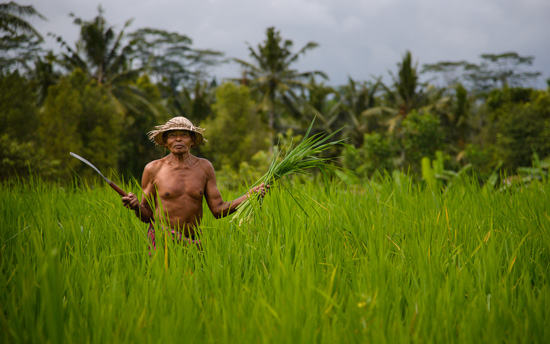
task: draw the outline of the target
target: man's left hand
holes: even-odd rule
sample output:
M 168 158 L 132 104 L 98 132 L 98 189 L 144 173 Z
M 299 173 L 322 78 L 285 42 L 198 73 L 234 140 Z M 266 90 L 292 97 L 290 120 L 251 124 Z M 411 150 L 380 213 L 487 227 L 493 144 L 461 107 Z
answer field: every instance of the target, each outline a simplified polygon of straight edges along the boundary
M 255 193 L 257 193 L 263 198 L 268 190 L 269 190 L 270 185 L 266 185 L 263 183 L 262 183 L 259 185 L 254 187 L 249 190 L 248 195 L 249 196 Z

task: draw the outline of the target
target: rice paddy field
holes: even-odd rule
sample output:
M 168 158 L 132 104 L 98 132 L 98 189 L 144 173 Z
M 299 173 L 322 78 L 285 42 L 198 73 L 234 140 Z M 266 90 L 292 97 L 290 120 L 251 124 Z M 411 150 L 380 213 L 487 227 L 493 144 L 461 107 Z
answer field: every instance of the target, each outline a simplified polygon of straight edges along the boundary
M 351 188 L 338 182 L 293 182 L 294 189 L 273 187 L 251 222 L 240 225 L 230 217 L 217 220 L 206 210 L 202 228 L 202 250 L 172 242 L 170 237 L 157 234 L 157 250 L 150 252 L 145 225 L 123 207 L 118 194 L 105 185 L 63 187 L 38 181 L 2 185 L 0 192 L 0 318 L 2 343 L 81 343 L 175 343 L 393 343 L 397 342 L 448 343 L 546 343 L 550 342 L 550 184 L 545 180 L 501 192 L 485 189 L 466 179 L 441 193 L 400 178 Z M 128 191 L 140 193 L 134 182 L 122 186 Z M 226 201 L 240 194 L 221 191 Z

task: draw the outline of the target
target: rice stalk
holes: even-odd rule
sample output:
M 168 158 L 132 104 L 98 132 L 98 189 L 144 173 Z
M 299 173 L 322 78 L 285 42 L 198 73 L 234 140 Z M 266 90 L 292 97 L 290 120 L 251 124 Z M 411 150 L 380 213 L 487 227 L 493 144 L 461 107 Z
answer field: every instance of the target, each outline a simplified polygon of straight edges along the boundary
M 329 141 L 338 131 L 328 135 L 321 133 L 309 136 L 314 123 L 313 119 L 303 139 L 296 147 L 292 148 L 292 140 L 288 151 L 285 156 L 281 158 L 281 151 L 278 146 L 274 146 L 274 153 L 267 172 L 257 181 L 251 186 L 254 187 L 263 183 L 272 186 L 283 177 L 293 174 L 308 174 L 311 169 L 318 169 L 325 176 L 331 173 L 339 167 L 330 163 L 332 159 L 320 157 L 317 155 L 341 143 L 344 140 Z M 256 209 L 261 205 L 261 200 L 259 193 L 250 194 L 247 199 L 238 206 L 237 210 L 233 216 L 231 222 L 238 221 L 239 227 L 244 222 L 249 222 L 252 218 Z

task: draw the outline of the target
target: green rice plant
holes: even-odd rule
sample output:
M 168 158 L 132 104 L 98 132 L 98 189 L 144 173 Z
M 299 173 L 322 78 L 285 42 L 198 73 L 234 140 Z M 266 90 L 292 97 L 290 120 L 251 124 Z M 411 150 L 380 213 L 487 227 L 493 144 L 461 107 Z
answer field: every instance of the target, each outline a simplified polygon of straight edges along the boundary
M 462 177 L 443 193 L 412 182 L 407 176 L 397 175 L 352 187 L 333 179 L 326 185 L 313 178 L 293 179 L 297 203 L 283 188 L 273 188 L 262 204 L 271 210 L 257 213 L 253 222 L 239 225 L 229 219 L 214 219 L 205 204 L 205 215 L 201 225 L 203 250 L 179 244 L 159 230 L 157 250 L 151 250 L 146 235 L 147 226 L 121 205 L 120 197 L 103 183 L 62 186 L 38 181 L 13 183 L 0 186 L 0 343 L 39 342 L 74 342 L 97 343 L 113 342 L 296 343 L 435 342 L 461 343 L 484 342 L 494 343 L 547 342 L 550 335 L 550 183 L 546 179 L 501 192 L 481 188 L 475 181 Z M 125 191 L 139 193 L 139 186 L 119 184 Z M 227 199 L 237 196 L 230 191 L 222 191 Z
M 343 142 L 345 140 L 329 141 L 337 132 L 325 136 L 322 132 L 315 135 L 309 136 L 314 123 L 314 121 L 312 121 L 303 139 L 296 147 L 292 147 L 292 141 L 283 158 L 281 155 L 281 150 L 275 145 L 272 160 L 266 173 L 257 181 L 252 186 L 252 187 L 262 184 L 272 186 L 278 181 L 285 177 L 295 174 L 307 174 L 313 169 L 320 171 L 325 177 L 339 167 L 329 162 L 332 159 L 320 157 L 321 153 Z M 261 201 L 260 194 L 251 194 L 244 202 L 240 204 L 232 218 L 232 221 L 238 221 L 239 227 L 244 222 L 249 222 L 252 218 Z

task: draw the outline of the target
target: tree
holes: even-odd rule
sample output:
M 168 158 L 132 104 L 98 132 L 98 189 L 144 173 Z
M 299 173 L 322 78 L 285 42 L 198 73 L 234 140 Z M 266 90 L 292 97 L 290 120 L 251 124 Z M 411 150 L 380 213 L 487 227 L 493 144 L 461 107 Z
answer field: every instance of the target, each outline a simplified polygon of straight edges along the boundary
M 17 71 L 5 76 L 0 75 L 0 134 L 7 134 L 12 138 L 16 139 L 22 142 L 31 141 L 34 137 L 34 131 L 38 128 L 37 117 L 37 109 L 35 101 L 36 98 L 32 86 L 28 80 Z
M 49 87 L 56 84 L 61 76 L 61 73 L 55 69 L 55 65 L 58 61 L 56 56 L 51 50 L 45 55 L 36 57 L 34 64 L 34 68 L 30 71 L 28 76 L 31 80 L 31 82 L 36 92 L 37 99 L 37 103 L 40 107 L 46 98 Z
M 443 133 L 441 132 L 439 119 L 435 116 L 428 112 L 424 112 L 420 113 L 416 111 L 412 111 L 409 115 L 403 122 L 403 132 L 401 144 L 406 152 L 406 165 L 410 166 L 415 171 L 419 171 L 420 160 L 425 157 L 430 159 L 434 159 L 436 151 L 442 150 L 444 142 L 443 137 Z
M 477 89 L 484 91 L 494 88 L 507 86 L 514 87 L 520 87 L 529 81 L 537 78 L 542 73 L 538 72 L 523 71 L 521 67 L 531 66 L 534 60 L 534 56 L 521 56 L 515 52 L 508 52 L 500 54 L 481 54 L 482 62 L 478 65 L 470 64 L 466 69 L 467 73 L 466 75 L 467 79 L 471 80 Z
M 417 67 L 417 63 L 413 65 L 411 53 L 407 51 L 402 60 L 398 65 L 398 72 L 396 77 L 390 72 L 393 82 L 390 88 L 383 83 L 380 85 L 386 90 L 385 101 L 389 108 L 393 108 L 393 111 L 387 111 L 394 116 L 388 122 L 390 132 L 399 126 L 400 122 L 406 118 L 410 111 L 419 109 L 428 104 L 427 97 L 424 90 L 425 85 L 419 82 Z
M 442 128 L 445 132 L 447 147 L 455 154 L 459 154 L 464 150 L 467 140 L 471 137 L 473 130 L 471 120 L 471 114 L 475 109 L 475 96 L 470 92 L 460 83 L 456 83 L 446 88 L 436 89 L 431 85 L 426 89 L 427 100 L 427 104 L 421 108 L 421 111 L 427 111 L 438 117 Z
M 82 115 L 78 125 L 78 133 L 82 140 L 82 154 L 92 160 L 96 166 L 101 167 L 106 173 L 111 169 L 116 169 L 119 159 L 121 148 L 121 143 L 123 139 L 128 139 L 123 132 L 123 128 L 124 114 L 117 107 L 114 100 L 109 94 L 106 88 L 95 83 L 95 81 L 91 81 L 81 90 L 80 103 L 82 106 Z
M 516 88 L 506 88 L 502 90 L 498 90 L 500 102 L 493 104 L 494 109 L 492 115 L 496 128 L 496 146 L 498 155 L 503 161 L 503 167 L 513 172 L 518 167 L 530 166 L 533 152 L 544 158 L 550 156 L 550 94 L 546 91 Z M 492 98 L 496 97 L 497 90 L 493 90 Z
M 50 88 L 42 110 L 39 115 L 40 126 L 38 130 L 38 134 L 48 157 L 58 162 L 61 167 L 60 172 L 67 176 L 73 169 L 84 175 L 94 174 L 88 168 L 84 168 L 67 154 L 71 151 L 84 156 L 100 169 L 104 171 L 116 167 L 120 149 L 119 141 L 121 136 L 123 115 L 118 109 L 114 101 L 105 88 L 98 85 L 95 80 L 90 80 L 81 70 L 77 69 L 68 77 L 61 79 L 59 83 Z
M 75 71 L 71 77 L 63 79 L 56 85 L 51 87 L 46 98 L 42 109 L 39 115 L 40 126 L 37 133 L 49 159 L 56 162 L 61 168 L 60 172 L 66 177 L 71 170 L 75 170 L 78 166 L 77 162 L 70 158 L 67 152 L 80 152 L 83 146 L 81 137 L 78 128 L 82 115 L 82 106 L 80 102 L 80 92 L 81 84 L 85 82 L 85 77 L 82 72 Z
M 470 124 L 470 114 L 472 110 L 474 100 L 469 94 L 462 84 L 458 83 L 454 88 L 455 92 L 449 104 L 451 105 L 444 112 L 444 117 L 446 121 L 448 137 L 448 141 L 456 146 L 459 152 L 463 151 L 468 140 L 468 137 L 471 131 Z
M 261 96 L 260 109 L 267 113 L 267 123 L 272 135 L 275 130 L 279 129 L 279 118 L 282 112 L 277 110 L 277 103 L 280 101 L 290 108 L 292 113 L 299 113 L 294 106 L 300 97 L 294 91 L 306 88 L 306 82 L 309 77 L 317 75 L 327 79 L 326 75 L 321 71 L 299 72 L 291 67 L 298 61 L 301 55 L 318 46 L 316 42 L 309 42 L 294 54 L 291 50 L 294 43 L 290 40 L 282 40 L 279 32 L 273 27 L 269 27 L 266 32 L 266 39 L 263 44 L 259 44 L 256 51 L 249 45 L 249 52 L 254 62 L 249 62 L 239 59 L 232 59 L 244 68 L 244 74 L 241 80 L 246 85 L 250 84 L 252 92 L 258 92 Z
M 37 139 L 36 131 L 39 126 L 37 118 L 37 110 L 33 88 L 29 81 L 18 73 L 18 70 L 5 76 L 0 75 L 0 180 L 5 180 L 14 176 L 23 177 L 31 173 L 43 173 L 52 167 L 45 158 L 45 154 L 41 146 L 41 142 Z
M 484 94 L 495 88 L 501 88 L 506 85 L 510 87 L 519 87 L 523 86 L 539 77 L 541 73 L 527 70 L 523 68 L 532 66 L 534 60 L 534 56 L 522 56 L 515 52 L 507 52 L 499 54 L 482 54 L 480 57 L 482 61 L 478 64 L 465 61 L 445 61 L 432 64 L 424 64 L 422 73 L 432 73 L 436 75 L 442 75 L 448 86 L 460 82 L 467 84 L 470 89 L 480 94 Z
M 129 34 L 133 48 L 133 57 L 138 60 L 142 67 L 149 71 L 155 82 L 164 84 L 174 93 L 181 90 L 184 87 L 193 87 L 197 82 L 206 80 L 208 77 L 208 68 L 217 65 L 222 62 L 218 59 L 224 54 L 217 51 L 196 49 L 192 48 L 192 39 L 185 35 L 180 34 L 176 32 L 170 32 L 163 30 L 148 28 L 143 28 Z
M 40 50 L 39 45 L 43 39 L 39 32 L 25 20 L 25 18 L 36 17 L 46 20 L 43 16 L 31 6 L 21 6 L 14 2 L 0 3 L 0 72 L 10 71 L 22 65 L 25 69 L 29 69 L 28 62 L 32 60 L 37 55 Z
M 390 87 L 383 83 L 381 84 L 385 91 L 383 99 L 383 106 L 376 107 L 368 112 L 383 114 L 389 117 L 385 122 L 388 128 L 389 133 L 394 135 L 397 141 L 403 141 L 404 135 L 402 124 L 408 117 L 410 113 L 421 111 L 426 112 L 432 111 L 436 107 L 440 107 L 442 102 L 448 101 L 448 98 L 443 97 L 443 91 L 420 82 L 417 70 L 417 62 L 413 65 L 411 53 L 407 51 L 402 60 L 398 65 L 398 72 L 396 77 L 391 73 L 393 83 Z M 405 146 L 401 146 L 400 159 L 401 163 L 405 163 L 407 159 Z
M 45 157 L 44 149 L 38 143 L 30 141 L 23 142 L 6 134 L 0 134 L 0 181 L 4 181 L 13 178 L 19 178 L 26 177 L 30 174 L 36 175 L 37 174 L 44 176 L 51 175 L 55 170 L 55 166 L 50 160 Z
M 192 40 L 188 36 L 173 32 L 149 28 L 144 28 L 129 34 L 133 48 L 132 57 L 139 62 L 142 67 L 149 72 L 153 80 L 160 87 L 162 98 L 166 99 L 168 109 L 175 113 L 189 118 L 194 122 L 201 122 L 210 112 L 210 100 L 208 96 L 210 90 L 206 80 L 209 76 L 207 68 L 222 63 L 219 59 L 224 53 L 211 50 L 201 50 L 192 48 Z
M 131 44 L 124 45 L 125 30 L 131 25 L 131 20 L 126 21 L 122 30 L 117 34 L 113 27 L 109 27 L 104 17 L 102 9 L 99 5 L 97 17 L 90 21 L 86 21 L 71 14 L 74 18 L 74 23 L 80 27 L 80 37 L 74 48 L 68 45 L 61 37 L 57 36 L 57 40 L 66 51 L 63 55 L 62 64 L 70 71 L 80 69 L 91 79 L 95 80 L 98 85 L 106 87 L 109 93 L 114 99 L 120 110 L 133 108 L 136 104 L 151 105 L 134 84 L 143 69 L 133 68 L 129 59 L 132 53 L 132 48 Z M 151 107 L 152 112 L 157 110 Z
M 375 132 L 364 135 L 363 144 L 355 150 L 349 149 L 343 150 L 342 160 L 343 166 L 347 169 L 353 170 L 359 177 L 371 177 L 378 172 L 381 176 L 386 171 L 391 171 L 394 167 L 394 144 L 388 134 L 384 132 L 381 133 Z
M 451 88 L 458 83 L 463 78 L 464 68 L 468 63 L 465 61 L 460 61 L 456 62 L 452 61 L 442 61 L 437 63 L 431 64 L 424 64 L 420 73 L 421 74 L 434 74 L 432 80 L 442 79 L 442 83 L 436 86 L 446 88 Z
M 148 100 L 151 105 L 146 106 L 142 104 L 138 104 L 126 113 L 126 120 L 123 125 L 123 129 L 120 135 L 120 139 L 123 144 L 120 145 L 119 168 L 120 172 L 133 177 L 140 178 L 146 164 L 151 161 L 162 157 L 164 152 L 162 148 L 155 148 L 151 141 L 147 137 L 146 133 L 154 128 L 155 125 L 166 122 L 169 118 L 173 117 L 162 104 L 163 100 L 157 86 L 151 82 L 150 77 L 146 74 L 140 77 L 137 81 L 136 86 L 140 91 Z M 151 112 L 150 107 L 155 105 L 158 109 L 156 113 Z
M 363 143 L 365 134 L 377 130 L 380 125 L 379 119 L 380 111 L 371 111 L 374 109 L 382 110 L 382 107 L 377 107 L 377 100 L 375 96 L 378 88 L 381 84 L 379 79 L 372 83 L 364 82 L 360 83 L 349 77 L 348 84 L 341 87 L 338 90 L 340 102 L 339 111 L 340 118 L 336 122 L 338 126 L 344 127 L 343 133 L 344 137 L 349 137 L 352 144 L 356 147 L 360 147 Z
M 249 161 L 256 152 L 267 146 L 265 142 L 265 130 L 255 112 L 251 98 L 249 89 L 245 86 L 240 85 L 238 86 L 232 83 L 223 83 L 216 91 L 217 102 L 214 106 L 213 110 L 213 115 L 204 125 L 209 135 L 208 143 L 203 148 L 203 153 L 211 158 L 213 163 L 219 167 L 227 166 L 237 171 L 241 162 L 245 161 Z
M 16 35 L 19 33 L 36 36 L 41 40 L 43 39 L 39 32 L 22 17 L 29 17 L 36 16 L 42 19 L 46 19 L 39 12 L 34 9 L 34 6 L 22 6 L 12 1 L 8 3 L 0 3 L 0 31 L 2 34 L 7 33 L 11 35 Z
M 330 86 L 324 84 L 324 82 L 318 83 L 312 75 L 307 86 L 307 87 L 302 94 L 303 99 L 301 112 L 303 115 L 301 119 L 302 121 L 301 126 L 307 128 L 313 119 L 316 118 L 317 120 L 316 126 L 320 127 L 324 131 L 329 133 L 334 131 L 333 126 L 338 117 L 338 110 L 341 103 L 337 98 L 338 94 L 337 90 Z

